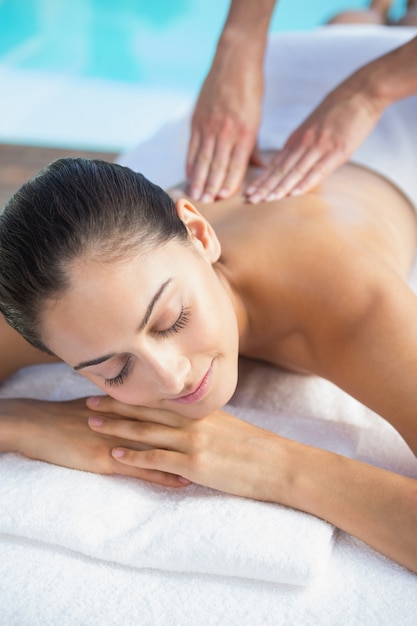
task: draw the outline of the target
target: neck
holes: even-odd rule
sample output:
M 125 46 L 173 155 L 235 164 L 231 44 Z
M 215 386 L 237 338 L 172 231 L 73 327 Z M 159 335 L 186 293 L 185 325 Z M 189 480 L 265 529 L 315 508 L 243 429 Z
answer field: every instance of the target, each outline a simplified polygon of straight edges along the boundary
M 218 278 L 230 299 L 232 305 L 237 319 L 239 338 L 240 344 L 247 334 L 249 330 L 249 320 L 248 311 L 243 297 L 241 292 L 237 286 L 229 269 L 220 259 L 214 266 L 214 270 Z

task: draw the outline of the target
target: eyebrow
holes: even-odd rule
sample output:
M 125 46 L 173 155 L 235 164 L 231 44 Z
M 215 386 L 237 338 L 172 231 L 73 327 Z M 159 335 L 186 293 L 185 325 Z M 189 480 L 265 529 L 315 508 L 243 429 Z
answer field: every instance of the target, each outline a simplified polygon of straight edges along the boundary
M 159 289 L 155 294 L 152 299 L 147 308 L 144 316 L 138 328 L 137 332 L 142 331 L 148 322 L 154 308 L 156 304 L 161 297 L 167 287 L 171 282 L 173 278 L 170 278 L 164 282 Z M 74 370 L 77 371 L 81 369 L 99 364 L 108 360 L 116 356 L 116 353 L 112 353 L 89 360 L 81 362 L 73 367 Z

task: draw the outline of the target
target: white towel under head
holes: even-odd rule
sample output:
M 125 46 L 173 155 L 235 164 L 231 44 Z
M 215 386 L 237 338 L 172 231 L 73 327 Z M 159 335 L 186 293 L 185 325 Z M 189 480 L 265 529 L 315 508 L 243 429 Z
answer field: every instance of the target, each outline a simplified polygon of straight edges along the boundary
M 56 544 L 78 553 L 140 569 L 149 568 L 169 571 L 202 573 L 246 578 L 297 585 L 306 585 L 324 573 L 330 554 L 334 530 L 331 525 L 310 515 L 281 506 L 230 496 L 195 485 L 179 490 L 158 487 L 132 478 L 103 476 L 61 468 L 11 455 L 3 455 L 0 459 L 0 532 L 49 544 Z M 61 366 L 62 380 L 56 380 L 55 390 L 49 397 L 56 399 L 68 399 L 98 392 L 96 388 L 80 376 Z M 15 395 L 31 386 L 30 396 L 45 395 L 36 386 L 36 378 L 30 385 L 33 367 L 18 374 L 14 390 L 12 380 L 8 392 Z M 37 366 L 39 378 L 45 370 L 55 366 Z M 262 423 L 262 412 L 257 411 L 257 419 Z

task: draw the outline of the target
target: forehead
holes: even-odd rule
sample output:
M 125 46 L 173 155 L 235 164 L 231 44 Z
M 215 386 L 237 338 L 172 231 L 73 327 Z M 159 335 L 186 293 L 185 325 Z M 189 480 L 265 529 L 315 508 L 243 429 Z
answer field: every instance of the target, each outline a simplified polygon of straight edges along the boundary
M 44 342 L 56 355 L 69 362 L 71 361 L 59 346 L 76 345 L 80 348 L 93 342 L 98 345 L 90 346 L 92 350 L 99 350 L 101 345 L 109 344 L 109 334 L 113 333 L 115 328 L 130 327 L 134 321 L 137 324 L 145 313 L 150 302 L 163 283 L 173 278 L 172 284 L 187 283 L 187 279 L 198 264 L 198 256 L 193 253 L 190 247 L 172 239 L 166 244 L 149 248 L 122 260 L 106 262 L 90 259 L 80 259 L 71 265 L 69 272 L 70 283 L 68 289 L 56 299 L 47 301 L 43 312 L 41 334 Z

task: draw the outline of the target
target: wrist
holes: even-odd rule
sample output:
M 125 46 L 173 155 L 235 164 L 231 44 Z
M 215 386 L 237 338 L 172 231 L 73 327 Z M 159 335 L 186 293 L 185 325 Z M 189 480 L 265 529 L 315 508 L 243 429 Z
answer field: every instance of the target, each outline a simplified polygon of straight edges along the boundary
M 12 406 L 13 400 L 5 399 L 0 399 L 0 452 L 16 452 L 16 448 L 18 439 L 18 422 L 12 415 Z
M 21 438 L 22 420 L 17 413 L 17 405 L 22 401 L 14 399 L 0 399 L 0 452 L 19 452 L 19 442 Z
M 266 34 L 262 36 L 247 35 L 239 29 L 232 26 L 225 29 L 219 39 L 217 45 L 214 60 L 218 60 L 223 63 L 225 59 L 230 59 L 234 58 L 238 61 L 240 65 L 250 66 L 255 65 L 262 68 L 266 47 Z

